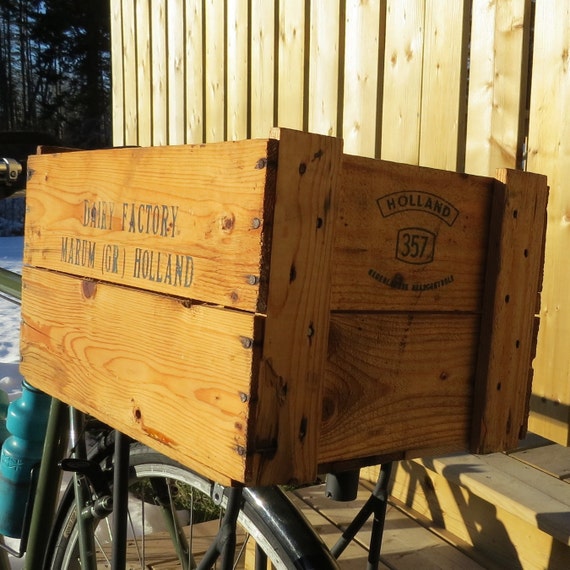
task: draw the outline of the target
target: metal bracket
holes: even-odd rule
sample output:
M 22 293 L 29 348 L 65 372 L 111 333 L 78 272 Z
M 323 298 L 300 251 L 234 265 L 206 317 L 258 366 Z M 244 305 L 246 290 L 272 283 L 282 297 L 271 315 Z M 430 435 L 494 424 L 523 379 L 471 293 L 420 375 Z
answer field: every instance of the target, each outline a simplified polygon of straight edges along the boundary
M 14 159 L 2 157 L 0 157 L 0 182 L 6 186 L 10 186 L 16 182 L 22 171 L 22 166 L 19 162 Z

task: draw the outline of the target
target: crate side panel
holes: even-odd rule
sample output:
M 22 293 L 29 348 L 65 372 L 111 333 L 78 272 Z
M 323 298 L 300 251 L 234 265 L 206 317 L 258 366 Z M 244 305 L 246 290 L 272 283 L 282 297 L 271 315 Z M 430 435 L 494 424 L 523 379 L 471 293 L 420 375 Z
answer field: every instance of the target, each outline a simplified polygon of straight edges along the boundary
M 332 264 L 332 310 L 406 310 L 451 311 L 480 311 L 482 299 L 493 179 L 478 177 L 350 156 L 345 156 Z
M 24 268 L 21 345 L 23 375 L 34 386 L 96 417 L 129 435 L 188 465 L 204 464 L 226 479 L 242 480 L 245 469 L 244 460 L 247 437 L 248 404 L 252 381 L 252 350 L 244 347 L 243 339 L 253 335 L 253 316 L 242 312 L 189 304 L 178 299 L 87 280 L 33 268 Z
M 259 140 L 207 145 L 104 150 L 40 156 L 29 159 L 33 175 L 28 183 L 25 249 L 25 262 L 31 265 L 150 290 L 253 311 L 257 309 L 264 213 L 264 197 L 267 181 L 267 141 Z
M 328 355 L 323 402 L 323 419 L 318 462 L 325 463 L 382 455 L 439 447 L 465 449 L 468 442 L 471 416 L 471 403 L 480 317 L 476 315 L 453 315 L 414 313 L 403 314 L 347 314 L 331 315 Z

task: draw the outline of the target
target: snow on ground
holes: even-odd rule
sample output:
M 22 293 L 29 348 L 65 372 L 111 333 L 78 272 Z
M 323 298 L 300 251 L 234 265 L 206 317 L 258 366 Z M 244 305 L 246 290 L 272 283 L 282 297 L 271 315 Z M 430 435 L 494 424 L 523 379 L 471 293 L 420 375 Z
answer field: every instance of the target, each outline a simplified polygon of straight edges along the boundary
M 0 388 L 9 394 L 11 400 L 20 395 L 22 378 L 18 370 L 20 357 L 19 350 L 20 306 L 0 297 Z M 19 273 L 21 273 L 23 244 L 23 236 L 0 238 L 0 267 Z
M 19 396 L 21 392 L 22 377 L 19 372 L 19 344 L 20 306 L 0 297 L 0 389 L 6 392 L 11 400 Z M 0 237 L 0 267 L 19 273 L 21 273 L 23 245 L 23 236 L 16 237 Z M 12 570 L 18 570 L 23 568 L 24 560 L 9 557 Z M 18 548 L 19 540 L 5 539 L 6 543 L 13 548 Z

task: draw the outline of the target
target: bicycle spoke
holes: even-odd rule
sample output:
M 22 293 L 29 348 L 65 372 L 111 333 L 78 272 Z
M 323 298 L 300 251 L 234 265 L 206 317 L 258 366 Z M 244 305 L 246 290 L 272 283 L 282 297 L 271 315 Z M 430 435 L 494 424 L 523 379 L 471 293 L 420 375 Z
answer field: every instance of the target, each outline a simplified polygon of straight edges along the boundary
M 144 501 L 145 500 L 141 501 L 142 507 L 141 506 L 142 512 L 141 519 L 142 529 L 141 534 L 143 542 L 143 552 L 141 555 L 141 549 L 139 545 L 139 542 L 131 514 L 131 510 L 130 507 L 127 511 L 128 523 L 129 523 L 133 542 L 135 546 L 137 553 L 137 557 L 142 569 L 145 569 L 144 550 L 145 524 L 144 511 Z M 128 538 L 127 543 L 128 545 Z
M 103 546 L 103 545 L 97 536 L 96 534 L 95 536 L 95 542 L 97 549 L 98 547 L 98 552 L 99 552 L 103 555 L 105 563 L 109 565 L 110 566 L 111 565 L 111 561 L 109 557 L 107 555 Z
M 282 514 L 291 512 L 292 506 L 279 508 L 280 501 L 285 499 L 281 493 L 270 493 L 263 498 L 225 489 L 189 471 L 140 445 L 135 445 L 136 454 L 130 456 L 129 481 L 129 499 L 127 503 L 127 515 L 126 566 L 129 570 L 147 570 L 152 567 L 167 570 L 195 570 L 199 568 L 226 568 L 242 570 L 247 566 L 259 570 L 267 570 L 269 560 L 278 568 L 295 568 L 300 555 L 290 547 L 292 536 L 294 544 L 301 544 L 300 535 L 304 537 L 308 535 L 299 520 L 283 532 L 274 525 L 272 518 L 266 518 L 264 505 L 269 503 Z M 76 520 L 69 514 L 63 521 L 50 561 L 50 570 L 83 570 L 79 558 Z M 96 529 L 97 569 L 110 568 L 115 525 L 112 513 L 104 518 L 91 520 Z M 333 568 L 319 543 L 310 555 L 324 561 L 313 566 L 320 568 Z M 237 529 L 233 525 L 237 515 Z M 70 502 L 68 513 L 73 513 Z
M 237 567 L 239 562 L 243 561 L 242 556 L 245 554 L 250 535 L 248 534 L 245 539 L 242 545 L 237 554 L 236 560 L 233 567 L 233 570 L 236 570 Z

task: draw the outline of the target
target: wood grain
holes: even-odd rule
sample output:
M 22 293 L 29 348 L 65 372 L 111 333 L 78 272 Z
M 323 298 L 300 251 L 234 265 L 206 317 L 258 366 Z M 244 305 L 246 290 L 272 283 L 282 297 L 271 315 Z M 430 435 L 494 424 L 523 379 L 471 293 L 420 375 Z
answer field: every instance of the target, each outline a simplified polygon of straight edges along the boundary
M 276 69 L 275 14 L 276 4 L 262 0 L 250 0 L 251 36 L 250 45 L 251 69 L 255 69 L 255 73 L 249 73 L 250 87 L 248 102 L 250 106 L 249 128 L 251 137 L 266 136 L 270 129 L 276 124 L 274 107 L 275 99 L 273 90 L 267 87 L 275 85 Z
M 463 0 L 443 0 L 436 2 L 427 2 L 424 23 L 425 28 L 421 94 L 421 106 L 419 164 L 442 169 L 464 171 L 464 147 L 466 115 L 466 96 L 468 59 L 466 50 L 469 39 L 470 2 Z M 449 49 L 452 44 L 455 49 Z
M 345 48 L 343 72 L 340 78 L 342 82 L 341 88 L 344 96 L 341 118 L 342 124 L 339 133 L 345 139 L 345 152 L 371 157 L 376 156 L 376 140 L 378 129 L 379 74 L 383 57 L 383 42 L 378 33 L 380 29 L 385 9 L 382 2 L 377 1 L 364 3 L 358 0 L 350 0 L 345 3 L 344 40 Z
M 323 404 L 323 423 L 319 451 L 319 462 L 324 463 L 374 455 L 386 455 L 407 450 L 439 446 L 450 446 L 460 449 L 466 445 L 470 419 L 479 318 L 475 315 L 427 314 L 418 313 L 344 314 L 332 313 Z
M 387 1 L 385 45 L 384 86 L 382 111 L 381 146 L 381 158 L 388 160 L 411 164 L 419 164 L 420 131 L 422 92 L 422 71 L 423 63 L 425 6 L 425 2 L 403 2 L 396 0 Z
M 526 115 L 526 90 L 523 86 L 527 85 L 529 37 L 531 22 L 529 14 L 531 3 L 527 0 L 516 0 L 505 3 L 491 3 L 486 0 L 474 0 L 472 10 L 471 46 L 469 64 L 469 109 L 467 121 L 466 157 L 465 172 L 487 175 L 502 167 L 517 168 L 522 148 L 521 138 L 525 131 L 520 122 Z
M 252 350 L 244 347 L 242 339 L 253 338 L 255 324 L 253 315 L 242 312 L 188 304 L 182 300 L 64 275 L 35 268 L 24 268 L 23 308 L 21 337 L 22 373 L 36 387 L 82 410 L 102 419 L 125 433 L 190 466 L 215 473 L 224 480 L 243 480 L 245 471 L 244 451 L 247 440 L 247 424 L 252 386 Z

